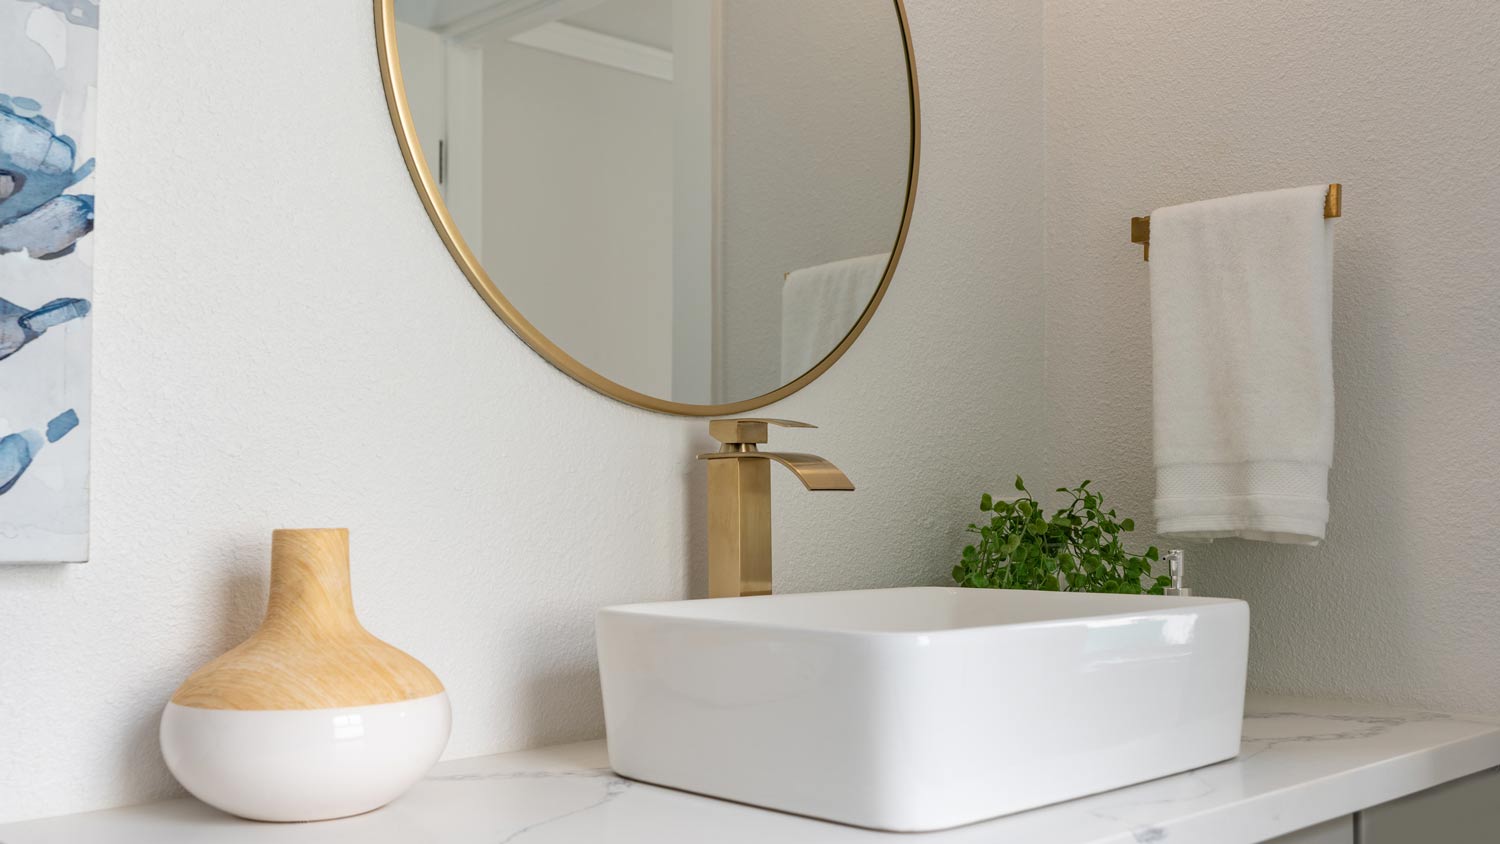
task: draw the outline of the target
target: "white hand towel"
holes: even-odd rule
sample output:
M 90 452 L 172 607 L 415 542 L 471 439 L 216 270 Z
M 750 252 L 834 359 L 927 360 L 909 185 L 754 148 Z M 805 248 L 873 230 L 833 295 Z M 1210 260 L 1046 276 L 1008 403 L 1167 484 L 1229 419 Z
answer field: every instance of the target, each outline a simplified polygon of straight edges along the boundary
M 1198 539 L 1229 537 L 1313 545 L 1324 539 L 1328 516 L 1327 477 L 1333 454 L 1334 411 L 1331 348 L 1332 294 L 1332 224 L 1322 216 L 1326 184 L 1232 197 L 1160 209 L 1152 213 L 1150 268 L 1154 374 L 1154 441 L 1157 482 L 1156 512 L 1158 533 Z
M 889 252 L 835 261 L 793 271 L 786 276 L 782 297 L 781 372 L 783 382 L 795 380 L 818 363 L 841 342 L 864 312 L 880 283 L 890 260 Z

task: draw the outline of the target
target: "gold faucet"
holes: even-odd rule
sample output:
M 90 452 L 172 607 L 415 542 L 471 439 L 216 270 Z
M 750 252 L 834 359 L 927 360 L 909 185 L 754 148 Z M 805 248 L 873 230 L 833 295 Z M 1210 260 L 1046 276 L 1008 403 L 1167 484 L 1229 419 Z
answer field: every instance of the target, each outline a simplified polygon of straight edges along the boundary
M 747 418 L 710 420 L 710 435 L 722 444 L 718 452 L 699 454 L 697 458 L 708 461 L 709 597 L 725 597 L 770 594 L 772 585 L 770 461 L 774 461 L 788 467 L 809 490 L 854 490 L 854 486 L 839 468 L 815 454 L 760 452 L 756 445 L 768 442 L 768 425 L 811 429 L 817 426 L 788 420 Z

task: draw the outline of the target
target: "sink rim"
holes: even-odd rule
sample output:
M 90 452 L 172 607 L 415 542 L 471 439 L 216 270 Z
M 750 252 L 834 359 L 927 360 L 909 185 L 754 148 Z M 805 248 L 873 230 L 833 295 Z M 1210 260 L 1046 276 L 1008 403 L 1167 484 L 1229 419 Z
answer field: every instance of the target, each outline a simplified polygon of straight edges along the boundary
M 612 616 L 647 618 L 653 622 L 784 633 L 861 638 L 957 637 L 998 630 L 1018 630 L 1076 626 L 1116 620 L 1191 613 L 1205 607 L 1239 604 L 1249 606 L 1244 600 L 1211 596 L 1163 596 L 1030 590 L 998 590 L 951 586 L 901 586 L 889 587 L 717 598 L 701 598 L 614 605 L 598 609 L 596 619 Z M 1101 599 L 1105 601 L 1128 599 L 1162 602 L 1163 606 L 1042 619 L 898 630 L 865 629 L 812 625 L 802 621 L 730 618 L 708 614 L 694 614 L 694 610 L 730 602 L 763 602 L 789 598 L 869 594 L 878 592 L 941 592 L 949 594 L 1025 593 L 1045 601 Z

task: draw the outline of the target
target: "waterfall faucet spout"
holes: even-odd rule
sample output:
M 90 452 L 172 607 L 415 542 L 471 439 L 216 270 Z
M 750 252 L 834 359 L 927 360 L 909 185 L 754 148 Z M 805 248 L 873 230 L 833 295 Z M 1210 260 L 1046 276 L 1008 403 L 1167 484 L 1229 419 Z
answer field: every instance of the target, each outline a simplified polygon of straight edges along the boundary
M 769 426 L 812 428 L 810 424 L 776 419 L 727 419 L 710 421 L 710 434 L 722 444 L 718 452 L 699 454 L 698 458 L 709 462 L 708 516 L 709 538 L 709 597 L 723 597 L 770 594 L 771 586 L 770 463 L 779 463 L 793 472 L 809 491 L 852 491 L 854 486 L 843 472 L 827 460 L 812 454 L 758 451 L 758 445 L 768 442 Z

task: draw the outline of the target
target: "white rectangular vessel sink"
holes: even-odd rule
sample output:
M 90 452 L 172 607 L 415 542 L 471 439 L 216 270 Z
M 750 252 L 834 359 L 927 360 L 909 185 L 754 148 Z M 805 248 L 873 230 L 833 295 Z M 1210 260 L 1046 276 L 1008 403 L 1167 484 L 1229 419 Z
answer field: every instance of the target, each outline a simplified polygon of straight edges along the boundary
M 915 832 L 955 826 L 1112 789 L 1235 757 L 1239 748 L 1247 656 L 1248 606 L 1229 599 L 1037 592 L 931 587 L 782 595 L 655 603 L 606 608 L 597 615 L 597 636 L 611 766 L 623 776 L 698 793 L 870 828 Z

